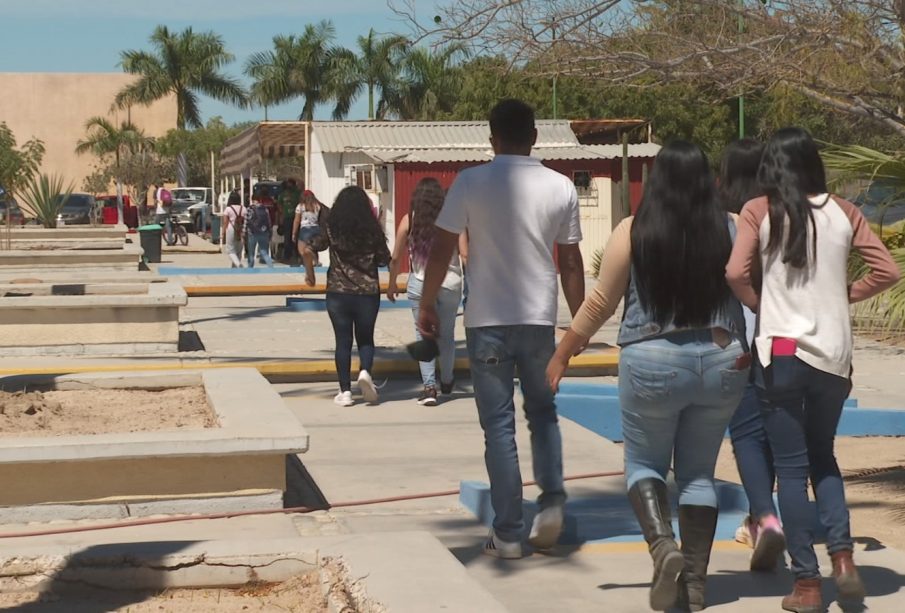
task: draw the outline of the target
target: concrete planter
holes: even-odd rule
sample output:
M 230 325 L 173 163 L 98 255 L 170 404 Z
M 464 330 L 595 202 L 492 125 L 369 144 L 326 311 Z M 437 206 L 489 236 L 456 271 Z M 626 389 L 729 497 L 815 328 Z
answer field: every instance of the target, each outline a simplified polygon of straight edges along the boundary
M 102 227 L 79 226 L 50 229 L 29 227 L 25 228 L 13 229 L 8 234 L 0 228 L 0 250 L 30 251 L 53 250 L 99 250 L 122 249 L 127 236 L 127 228 L 123 226 L 108 226 Z
M 37 248 L 0 250 L 0 271 L 10 270 L 31 271 L 38 269 L 94 269 L 128 271 L 137 271 L 143 251 L 137 244 L 124 243 L 120 249 L 103 248 L 99 249 L 43 249 Z
M 0 282 L 0 350 L 6 355 L 129 355 L 177 351 L 179 336 L 179 308 L 187 303 L 185 290 L 176 283 L 106 283 L 102 281 L 73 284 L 58 283 L 18 284 L 4 284 Z
M 0 523 L 10 523 L 89 518 L 118 518 L 166 513 L 228 512 L 261 508 L 280 508 L 286 485 L 286 455 L 305 452 L 308 448 L 308 434 L 266 380 L 255 369 L 226 369 L 205 371 L 163 371 L 155 373 L 104 373 L 62 376 L 51 379 L 16 377 L 15 386 L 31 389 L 98 389 L 98 400 L 103 403 L 103 389 L 153 389 L 204 385 L 209 403 L 218 417 L 220 428 L 115 434 L 0 439 Z

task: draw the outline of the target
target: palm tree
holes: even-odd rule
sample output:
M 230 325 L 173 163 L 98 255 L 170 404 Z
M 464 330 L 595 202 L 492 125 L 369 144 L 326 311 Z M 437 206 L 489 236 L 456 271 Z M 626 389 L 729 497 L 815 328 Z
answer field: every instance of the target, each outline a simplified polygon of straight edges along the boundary
M 122 109 L 133 104 L 149 105 L 170 95 L 175 95 L 177 107 L 177 128 L 183 130 L 187 127 L 202 127 L 199 105 L 198 93 L 204 94 L 217 100 L 245 107 L 248 101 L 247 96 L 239 81 L 223 74 L 221 68 L 234 60 L 234 56 L 226 51 L 221 37 L 212 32 L 195 33 L 190 26 L 179 33 L 173 33 L 165 26 L 157 26 L 149 39 L 155 52 L 129 50 L 121 52 L 121 64 L 125 72 L 139 76 L 138 80 L 122 89 L 115 98 L 115 105 Z
M 114 174 L 116 182 L 118 223 L 123 224 L 123 208 L 121 170 L 121 162 L 124 156 L 141 152 L 153 148 L 154 144 L 153 138 L 148 137 L 137 127 L 129 121 L 123 121 L 119 128 L 115 126 L 105 118 L 96 116 L 89 119 L 85 125 L 87 136 L 84 140 L 78 142 L 75 150 L 79 155 L 90 152 L 103 159 L 111 154 L 114 158 Z
M 278 35 L 273 38 L 274 49 L 253 54 L 246 63 L 245 73 L 256 81 L 251 87 L 253 101 L 263 105 L 272 105 L 303 97 L 305 102 L 299 115 L 300 120 L 313 120 L 315 107 L 348 95 L 348 84 L 338 81 L 337 76 L 346 71 L 350 61 L 350 51 L 334 45 L 335 29 L 331 21 L 325 20 L 315 24 L 307 24 L 301 35 Z M 340 119 L 349 110 L 338 104 L 333 111 L 334 118 Z
M 393 114 L 400 119 L 413 120 L 432 120 L 452 111 L 461 82 L 461 74 L 457 61 L 467 55 L 465 48 L 459 45 L 450 45 L 436 51 L 420 47 L 408 49 L 402 64 L 402 76 L 384 88 L 379 115 Z
M 337 92 L 337 105 L 343 115 L 347 114 L 351 105 L 364 88 L 368 94 L 368 119 L 382 119 L 387 106 L 383 100 L 375 107 L 375 94 L 379 90 L 381 94 L 392 89 L 394 83 L 398 81 L 408 42 L 404 36 L 396 35 L 377 37 L 371 28 L 366 36 L 359 36 L 357 40 L 358 54 L 348 51 L 337 55 L 333 77 Z
M 874 181 L 880 182 L 887 193 L 881 202 L 874 203 L 877 207 L 878 223 L 873 227 L 890 249 L 901 275 L 905 279 L 905 249 L 901 245 L 905 235 L 905 228 L 900 226 L 897 231 L 883 228 L 884 218 L 888 207 L 905 196 L 905 158 L 857 145 L 838 146 L 830 144 L 821 151 L 824 164 L 831 174 L 831 188 L 836 189 L 855 182 L 869 185 Z M 905 282 L 901 282 L 888 291 L 856 306 L 856 313 L 871 323 L 868 327 L 878 327 L 887 331 L 894 330 L 900 332 L 905 325 Z M 858 278 L 869 271 L 860 257 L 854 257 L 850 263 L 851 278 Z

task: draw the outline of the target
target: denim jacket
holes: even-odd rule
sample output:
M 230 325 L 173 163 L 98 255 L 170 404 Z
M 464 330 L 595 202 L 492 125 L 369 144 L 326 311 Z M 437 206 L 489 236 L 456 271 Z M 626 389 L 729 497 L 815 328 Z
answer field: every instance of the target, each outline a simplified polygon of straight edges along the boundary
M 637 289 L 633 267 L 630 276 L 629 284 L 624 300 L 624 312 L 617 339 L 617 345 L 623 346 L 649 339 L 660 337 L 684 328 L 678 328 L 671 321 L 662 327 L 654 320 L 641 304 Z M 722 328 L 729 332 L 732 337 L 740 340 L 745 350 L 749 350 L 746 335 L 746 326 L 741 304 L 734 296 L 731 296 L 713 318 L 708 328 Z M 731 240 L 734 242 L 736 234 L 736 225 L 730 216 L 728 222 Z

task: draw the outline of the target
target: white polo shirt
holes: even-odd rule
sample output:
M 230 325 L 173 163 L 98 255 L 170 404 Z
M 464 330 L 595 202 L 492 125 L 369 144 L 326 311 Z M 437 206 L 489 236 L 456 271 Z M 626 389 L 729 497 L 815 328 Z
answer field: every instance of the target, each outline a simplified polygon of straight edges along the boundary
M 467 276 L 469 292 L 465 318 L 465 327 L 478 327 L 502 325 L 556 325 L 559 280 L 553 258 L 554 244 L 577 244 L 581 239 L 579 205 L 575 187 L 567 177 L 542 165 L 535 157 L 515 155 L 497 155 L 491 162 L 462 171 L 451 186 L 436 224 L 439 228 L 458 234 L 467 229 L 469 242 Z

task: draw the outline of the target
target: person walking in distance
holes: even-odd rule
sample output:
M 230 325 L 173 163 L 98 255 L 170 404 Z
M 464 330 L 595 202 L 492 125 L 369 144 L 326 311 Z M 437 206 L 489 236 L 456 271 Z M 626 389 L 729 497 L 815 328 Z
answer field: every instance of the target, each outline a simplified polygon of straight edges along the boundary
M 358 347 L 360 363 L 358 386 L 365 401 L 372 404 L 378 401 L 378 392 L 371 375 L 375 351 L 374 333 L 380 302 L 378 267 L 387 265 L 391 259 L 385 236 L 371 210 L 370 200 L 366 192 L 357 186 L 349 186 L 340 191 L 327 217 L 325 232 L 311 240 L 319 242 L 323 239 L 329 247 L 330 265 L 327 273 L 326 306 L 335 334 L 335 363 L 340 389 L 333 402 L 341 406 L 350 406 L 354 403 L 351 393 L 351 357 L 353 336 Z
M 221 224 L 221 242 L 224 246 L 231 263 L 231 268 L 242 268 L 241 260 L 245 230 L 244 228 L 246 209 L 242 204 L 241 197 L 238 192 L 233 191 L 228 195 L 227 202 L 223 215 L 224 223 Z
M 294 217 L 291 230 L 291 237 L 292 243 L 297 245 L 297 251 L 301 255 L 306 272 L 306 283 L 310 288 L 316 284 L 315 267 L 317 252 L 311 247 L 312 241 L 323 234 L 319 223 L 325 207 L 310 190 L 305 190 L 294 212 Z
M 281 225 L 281 235 L 283 238 L 283 249 L 282 258 L 285 263 L 292 264 L 295 260 L 297 253 L 295 240 L 291 240 L 292 231 L 297 207 L 301 199 L 302 195 L 295 178 L 290 177 L 283 182 L 283 187 L 277 199 L 278 203 L 278 209 L 282 217 L 280 221 Z
M 515 441 L 514 375 L 518 374 L 531 436 L 534 476 L 541 490 L 538 514 L 534 520 L 528 540 L 533 547 L 544 550 L 555 545 L 561 532 L 566 495 L 562 469 L 562 447 L 553 389 L 545 381 L 544 370 L 555 348 L 558 294 L 554 247 L 555 243 L 563 290 L 571 312 L 576 313 L 584 296 L 584 268 L 578 244 L 581 238 L 578 198 L 572 181 L 547 167 L 530 155 L 537 136 L 533 109 L 521 100 L 509 99 L 499 102 L 490 113 L 490 139 L 496 157 L 489 163 L 461 171 L 450 189 L 436 223 L 437 227 L 425 270 L 418 324 L 423 337 L 436 338 L 442 333 L 437 300 L 461 233 L 468 230 L 470 297 L 465 314 L 466 340 L 477 409 L 485 437 L 485 460 L 491 487 L 491 500 L 495 515 L 492 530 L 483 550 L 486 554 L 504 558 L 521 558 L 524 526 L 522 503 L 522 482 Z
M 746 203 L 740 216 L 738 236 L 725 275 L 739 299 L 758 314 L 754 380 L 778 481 L 778 499 L 795 581 L 793 592 L 782 600 L 782 609 L 803 613 L 822 612 L 821 577 L 814 549 L 813 516 L 806 487 L 810 478 L 820 522 L 827 528 L 827 546 L 840 601 L 862 600 L 866 591 L 852 559 L 853 545 L 843 482 L 834 453 L 835 434 L 851 384 L 852 335 L 849 305 L 876 295 L 898 282 L 899 272 L 888 251 L 855 205 L 828 192 L 824 168 L 815 142 L 805 130 L 793 127 L 780 130 L 769 140 L 757 176 L 765 195 Z M 871 271 L 852 283 L 848 276 L 849 254 L 854 247 Z
M 413 304 L 416 339 L 422 340 L 417 324 L 425 266 L 436 231 L 435 221 L 443 206 L 445 195 L 443 188 L 435 178 L 429 177 L 419 181 L 412 194 L 410 212 L 400 221 L 390 267 L 387 296 L 394 303 L 398 292 L 396 281 L 403 258 L 408 258 L 412 269 L 407 280 L 407 297 Z M 451 259 L 437 298 L 437 307 L 440 323 L 439 343 L 440 389 L 444 395 L 450 394 L 453 388 L 455 355 L 455 321 L 462 295 L 462 269 L 460 254 L 468 249 L 464 233 L 459 236 L 458 246 Z M 419 362 L 424 389 L 417 403 L 426 406 L 437 405 L 437 380 L 435 362 Z
M 729 424 L 729 430 L 738 471 L 749 502 L 749 514 L 736 531 L 735 540 L 753 548 L 750 564 L 751 571 L 773 571 L 785 547 L 785 539 L 773 498 L 775 479 L 772 454 L 764 427 L 755 387 L 750 378 L 743 396 Z M 719 179 L 718 196 L 723 207 L 728 213 L 739 214 L 745 203 L 763 194 L 756 178 L 764 148 L 763 144 L 753 139 L 742 139 L 729 144 L 723 154 Z M 743 306 L 746 325 L 746 336 L 749 347 L 753 346 L 756 323 L 755 313 Z
M 705 583 L 717 521 L 717 496 L 713 474 L 725 430 L 746 386 L 751 355 L 747 351 L 742 310 L 725 281 L 724 271 L 731 249 L 736 222 L 720 207 L 708 159 L 698 145 L 678 140 L 665 146 L 655 159 L 636 215 L 621 222 L 608 241 L 596 287 L 574 319 L 547 369 L 550 384 L 555 390 L 575 349 L 582 346 L 613 314 L 624 297 L 624 312 L 618 335 L 620 350 L 618 373 L 628 497 L 648 545 L 654 568 L 648 602 L 652 610 L 662 611 L 674 606 L 697 612 L 705 607 Z M 672 465 L 679 494 L 678 515 L 681 551 L 674 538 L 666 479 Z
M 245 217 L 246 239 L 246 255 L 248 267 L 253 268 L 255 264 L 255 257 L 256 247 L 259 256 L 270 268 L 274 267 L 270 252 L 270 242 L 272 234 L 272 222 L 268 208 L 256 200 L 252 200 L 251 206 L 248 207 Z

